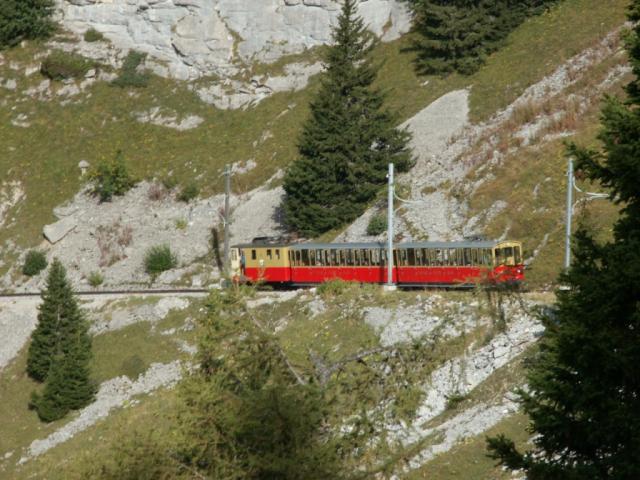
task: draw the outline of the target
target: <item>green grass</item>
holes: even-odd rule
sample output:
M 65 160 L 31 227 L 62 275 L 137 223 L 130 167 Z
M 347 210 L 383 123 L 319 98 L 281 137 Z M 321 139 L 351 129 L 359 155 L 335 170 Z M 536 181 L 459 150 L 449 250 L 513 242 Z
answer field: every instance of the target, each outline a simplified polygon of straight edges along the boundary
M 149 323 L 141 322 L 116 331 L 101 334 L 93 338 L 92 378 L 99 383 L 123 375 L 133 376 L 144 371 L 153 363 L 165 363 L 189 357 L 179 349 L 179 342 L 186 341 L 191 344 L 195 344 L 197 340 L 195 331 L 177 332 L 170 336 L 160 334 L 164 330 L 182 326 L 188 316 L 194 316 L 201 304 L 195 300 L 190 307 L 181 311 L 172 311 L 154 327 Z M 50 424 L 45 424 L 39 421 L 35 412 L 28 410 L 28 403 L 32 391 L 41 387 L 25 374 L 27 350 L 26 346 L 17 357 L 0 374 L 0 422 L 3 426 L 3 433 L 0 437 L 0 478 L 27 478 L 18 476 L 22 469 L 17 469 L 16 463 L 33 440 L 45 437 L 74 418 L 76 414 L 72 413 L 64 419 Z M 56 447 L 49 456 L 56 458 L 60 464 L 65 464 L 69 446 L 66 442 L 60 447 Z M 125 303 L 130 307 L 146 303 L 150 300 L 137 298 Z M 115 302 L 108 310 L 123 306 L 124 302 Z M 9 459 L 3 461 L 3 456 L 8 452 L 15 452 Z M 38 465 L 39 460 L 32 460 L 27 465 L 33 464 Z M 87 438 L 84 434 L 80 434 L 80 438 Z M 94 443 L 98 450 L 100 443 Z M 109 432 L 114 427 L 108 425 Z M 137 357 L 136 361 L 132 362 L 133 357 Z

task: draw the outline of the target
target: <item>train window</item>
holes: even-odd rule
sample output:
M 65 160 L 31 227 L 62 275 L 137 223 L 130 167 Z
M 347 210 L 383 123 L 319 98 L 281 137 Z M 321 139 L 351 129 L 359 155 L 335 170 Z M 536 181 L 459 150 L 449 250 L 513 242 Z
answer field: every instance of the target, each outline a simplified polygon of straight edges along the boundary
M 337 251 L 335 250 L 331 250 L 329 251 L 330 255 L 330 262 L 331 266 L 336 266 L 338 265 L 337 256 Z
M 381 265 L 387 265 L 387 250 L 381 250 L 380 253 L 381 261 Z
M 360 252 L 361 265 L 364 266 L 369 266 L 370 264 L 369 260 L 368 251 L 364 249 L 361 249 Z
M 309 253 L 309 262 L 310 266 L 315 266 L 316 264 L 316 251 L 314 250 L 310 250 Z
M 495 249 L 495 261 L 496 265 L 502 265 L 504 262 L 502 249 Z
M 280 250 L 278 249 L 275 250 L 276 259 L 280 260 L 281 256 L 280 255 Z
M 375 249 L 377 250 L 372 250 L 370 251 L 371 255 L 371 265 L 374 266 L 378 266 L 380 263 L 379 250 Z
M 302 250 L 301 255 L 301 257 L 302 265 L 307 266 L 311 265 L 310 264 L 309 259 L 309 251 L 307 250 Z
M 267 248 L 266 253 L 267 258 L 271 260 L 272 258 L 272 250 Z
M 521 247 L 520 246 L 516 246 L 515 248 L 514 246 L 514 256 L 515 264 L 518 265 L 522 263 Z
M 416 258 L 416 251 L 413 249 L 408 249 L 407 252 L 407 264 L 410 266 L 415 266 L 417 265 Z
M 511 247 L 506 247 L 503 254 L 505 263 L 508 265 L 514 265 L 514 255 L 513 248 Z
M 256 260 L 257 256 L 256 254 L 256 250 L 254 248 L 251 252 L 251 256 L 252 260 Z
M 300 251 L 296 250 L 295 253 L 295 261 L 294 259 L 295 266 L 300 266 L 301 264 L 301 255 Z

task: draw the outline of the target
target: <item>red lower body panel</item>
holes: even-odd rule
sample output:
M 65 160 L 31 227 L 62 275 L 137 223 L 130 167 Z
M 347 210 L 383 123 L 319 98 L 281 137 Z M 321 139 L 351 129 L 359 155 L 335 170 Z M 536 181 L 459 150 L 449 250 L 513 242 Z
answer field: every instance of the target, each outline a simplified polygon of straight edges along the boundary
M 395 267 L 393 273 L 393 282 L 402 285 L 470 285 L 480 282 L 506 283 L 524 281 L 523 266 L 500 266 L 492 269 L 480 267 Z M 248 281 L 253 282 L 307 284 L 316 284 L 337 279 L 365 283 L 385 283 L 387 279 L 387 268 L 379 267 L 313 267 L 245 268 L 244 275 Z
M 291 282 L 291 275 L 292 269 L 288 267 L 267 267 L 263 268 L 245 268 L 244 275 L 248 281 L 256 283 L 261 281 L 269 283 L 287 283 Z
M 353 281 L 365 283 L 382 283 L 387 281 L 387 270 L 383 267 L 332 267 L 291 267 L 291 282 L 298 284 L 309 284 L 320 283 L 336 279 L 340 279 L 346 281 Z M 394 283 L 396 280 L 396 275 L 394 270 Z

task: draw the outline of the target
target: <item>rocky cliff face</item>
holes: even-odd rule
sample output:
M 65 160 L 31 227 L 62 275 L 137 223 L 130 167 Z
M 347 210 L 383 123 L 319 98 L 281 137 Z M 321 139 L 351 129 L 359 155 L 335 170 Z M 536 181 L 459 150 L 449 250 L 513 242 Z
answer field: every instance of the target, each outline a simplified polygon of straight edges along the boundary
M 340 4 L 333 0 L 57 0 L 64 26 L 75 33 L 81 34 L 91 27 L 100 32 L 119 49 L 135 49 L 147 53 L 154 62 L 154 68 L 158 74 L 186 80 L 214 74 L 225 77 L 234 75 L 253 62 L 272 62 L 284 55 L 296 53 L 331 41 L 331 27 L 339 14 Z M 404 3 L 399 0 L 360 0 L 360 13 L 373 32 L 384 40 L 392 40 L 410 28 L 410 15 Z

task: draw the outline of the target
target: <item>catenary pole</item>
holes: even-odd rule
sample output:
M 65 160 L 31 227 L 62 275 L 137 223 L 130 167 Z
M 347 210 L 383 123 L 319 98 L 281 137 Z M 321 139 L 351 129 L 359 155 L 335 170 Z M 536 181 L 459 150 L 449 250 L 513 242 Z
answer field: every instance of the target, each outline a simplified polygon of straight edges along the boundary
M 572 223 L 573 197 L 574 178 L 573 165 L 573 159 L 569 158 L 568 163 L 567 179 L 566 214 L 565 244 L 565 253 L 564 266 L 566 270 L 570 267 L 571 259 L 571 245 Z
M 229 274 L 229 268 L 230 254 L 229 250 L 230 234 L 230 191 L 231 169 L 229 165 L 226 165 L 224 174 L 225 178 L 225 194 L 224 217 L 224 270 L 225 274 Z
M 393 279 L 393 254 L 394 218 L 394 163 L 389 163 L 388 182 L 388 206 L 387 251 L 387 286 L 391 288 L 394 286 Z

